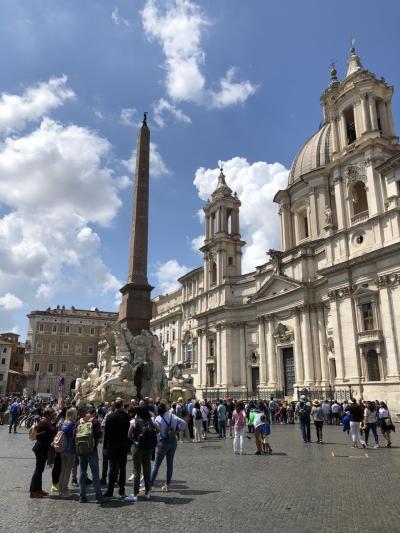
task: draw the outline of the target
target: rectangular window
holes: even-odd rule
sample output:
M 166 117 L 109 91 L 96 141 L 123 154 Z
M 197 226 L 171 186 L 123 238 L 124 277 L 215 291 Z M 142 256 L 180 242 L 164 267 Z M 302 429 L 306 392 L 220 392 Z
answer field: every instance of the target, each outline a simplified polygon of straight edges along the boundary
M 175 334 L 176 336 L 175 331 L 173 328 L 172 333 L 172 339 L 174 342 L 175 339 Z
M 44 330 L 44 324 L 42 323 L 40 324 L 39 325 L 39 332 L 43 332 Z
M 228 257 L 228 264 L 229 266 L 233 266 L 233 257 Z
M 79 365 L 75 365 L 74 368 L 74 372 L 75 374 L 79 373 L 80 368 Z
M 66 363 L 62 363 L 61 366 L 61 373 L 66 373 Z
M 7 348 L 3 348 L 3 353 L 7 353 Z
M 77 345 L 76 343 L 75 349 L 75 353 L 79 354 L 80 353 L 82 352 L 82 344 L 78 343 Z
M 361 305 L 362 316 L 364 331 L 369 331 L 374 329 L 374 320 L 372 303 L 366 303 Z
M 69 334 L 70 332 L 70 326 L 68 325 L 66 326 L 65 327 L 65 334 Z
M 93 345 L 89 345 L 88 348 L 88 354 L 94 354 L 94 347 Z
M 91 327 L 90 330 L 90 335 L 93 336 L 95 335 L 95 327 Z
M 37 372 L 41 371 L 40 370 L 40 363 L 35 363 L 34 367 L 34 371 Z
M 38 341 L 36 344 L 36 351 L 38 352 L 42 352 L 43 344 L 41 341 Z
M 83 327 L 82 326 L 78 326 L 78 335 L 82 335 L 83 331 Z
M 6 359 L 4 358 L 1 359 L 1 364 L 5 365 L 4 364 L 6 363 Z
M 0 381 L 3 381 L 3 374 L 0 374 Z
M 52 328 L 52 333 L 55 334 L 57 333 L 57 325 L 53 325 Z
M 69 349 L 69 343 L 67 342 L 63 342 L 63 351 L 68 351 Z
M 48 373 L 51 374 L 53 373 L 53 363 L 49 363 L 48 366 Z

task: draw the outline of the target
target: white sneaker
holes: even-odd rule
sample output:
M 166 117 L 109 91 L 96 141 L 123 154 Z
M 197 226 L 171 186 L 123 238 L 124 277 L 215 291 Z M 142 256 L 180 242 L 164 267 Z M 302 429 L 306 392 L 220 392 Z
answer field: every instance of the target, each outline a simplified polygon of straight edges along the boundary
M 151 493 L 150 492 L 146 492 L 144 496 L 146 500 L 150 500 L 151 496 Z
M 379 448 L 379 446 L 380 445 L 376 444 L 374 446 L 375 449 Z
M 125 498 L 124 501 L 127 502 L 137 502 L 138 498 L 138 497 L 133 494 L 131 494 Z
M 128 479 L 128 481 L 133 481 L 134 477 L 134 474 L 132 474 Z

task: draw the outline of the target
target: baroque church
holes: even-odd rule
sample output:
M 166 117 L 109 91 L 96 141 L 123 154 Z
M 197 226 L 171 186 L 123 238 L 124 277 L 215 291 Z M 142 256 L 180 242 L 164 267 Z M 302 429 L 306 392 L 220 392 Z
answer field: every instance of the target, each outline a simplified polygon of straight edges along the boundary
M 285 189 L 277 191 L 274 200 L 279 206 L 281 234 L 281 251 L 269 250 L 269 261 L 247 274 L 241 274 L 241 254 L 245 244 L 240 235 L 240 200 L 230 188 L 221 169 L 214 191 L 205 206 L 205 233 L 202 265 L 179 279 L 181 287 L 173 293 L 153 299 L 153 315 L 151 328 L 163 345 L 167 368 L 179 363 L 185 377 L 192 378 L 198 397 L 267 397 L 271 394 L 294 399 L 306 388 L 311 395 L 340 399 L 352 395 L 388 401 L 392 407 L 400 408 L 400 144 L 394 128 L 391 103 L 394 87 L 365 68 L 353 47 L 350 53 L 346 77 L 339 82 L 335 68 L 331 69 L 331 81 L 321 97 L 323 124 L 303 145 L 294 159 Z

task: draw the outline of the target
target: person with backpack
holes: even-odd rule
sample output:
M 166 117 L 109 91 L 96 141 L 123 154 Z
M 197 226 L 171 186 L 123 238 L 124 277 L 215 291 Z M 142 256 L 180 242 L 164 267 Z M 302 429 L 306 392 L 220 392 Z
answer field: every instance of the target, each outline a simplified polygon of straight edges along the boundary
M 313 406 L 311 410 L 311 415 L 313 419 L 316 430 L 317 439 L 317 443 L 322 445 L 323 443 L 322 437 L 322 433 L 324 421 L 324 412 L 320 402 L 318 399 L 314 399 L 312 403 Z
M 296 406 L 296 412 L 299 419 L 301 433 L 304 443 L 311 443 L 310 424 L 311 406 L 307 399 L 306 395 L 302 395 L 299 401 Z
M 173 465 L 174 457 L 177 445 L 176 436 L 176 431 L 184 431 L 186 422 L 170 412 L 168 412 L 164 403 L 160 403 L 159 408 L 159 413 L 155 420 L 155 422 L 159 428 L 160 431 L 158 435 L 159 441 L 157 445 L 155 460 L 151 476 L 151 487 L 153 484 L 157 477 L 159 469 L 165 457 L 167 464 L 166 482 L 162 487 L 162 491 L 167 492 L 169 491 L 173 473 Z
M 234 454 L 243 454 L 243 448 L 244 432 L 247 420 L 244 403 L 240 401 L 236 403 L 236 407 L 233 411 L 232 416 L 232 422 L 234 430 L 234 435 L 233 448 Z
M 113 497 L 114 487 L 118 477 L 119 494 L 121 498 L 125 498 L 126 468 L 128 451 L 132 443 L 128 439 L 128 434 L 130 423 L 130 419 L 129 415 L 124 409 L 123 399 L 118 398 L 115 402 L 115 411 L 106 417 L 104 436 L 103 453 L 108 459 L 110 468 L 107 489 L 103 496 L 108 498 Z
M 192 411 L 192 415 L 194 424 L 194 438 L 193 442 L 201 442 L 202 426 L 202 414 L 200 408 L 200 404 L 197 400 L 194 405 L 194 407 Z
M 59 496 L 67 496 L 68 485 L 72 469 L 75 463 L 76 457 L 75 434 L 77 411 L 74 407 L 66 410 L 65 419 L 62 425 L 59 433 L 64 434 L 64 444 L 57 450 L 55 443 L 57 436 L 53 442 L 53 446 L 56 452 L 59 452 L 61 456 L 61 469 L 59 481 Z
M 200 403 L 200 410 L 202 417 L 203 432 L 203 436 L 204 440 L 207 440 L 208 429 L 209 421 L 209 417 L 210 409 L 206 402 L 206 400 L 201 400 Z
M 133 493 L 124 499 L 128 502 L 136 502 L 139 494 L 141 478 L 141 471 L 143 468 L 143 475 L 145 491 L 144 497 L 149 501 L 151 494 L 151 461 L 153 451 L 157 444 L 157 435 L 159 428 L 152 420 L 152 414 L 147 407 L 139 407 L 136 416 L 131 420 L 128 435 L 128 439 L 133 443 L 132 452 L 134 477 L 133 478 Z
M 30 498 L 42 498 L 49 495 L 48 493 L 42 490 L 42 475 L 45 467 L 54 433 L 54 428 L 51 422 L 54 416 L 54 411 L 51 407 L 44 408 L 43 416 L 38 423 L 30 428 L 29 438 L 37 440 L 32 448 L 36 458 L 36 464 L 30 485 Z
M 99 461 L 97 447 L 102 435 L 101 426 L 99 422 L 96 418 L 96 409 L 90 405 L 86 411 L 86 413 L 79 421 L 78 425 L 76 426 L 75 439 L 76 452 L 79 458 L 80 473 L 79 478 L 79 483 L 80 503 L 87 503 L 86 491 L 87 479 L 87 467 L 90 466 L 92 476 L 92 480 L 96 499 L 100 504 L 103 500 L 102 496 L 99 472 Z

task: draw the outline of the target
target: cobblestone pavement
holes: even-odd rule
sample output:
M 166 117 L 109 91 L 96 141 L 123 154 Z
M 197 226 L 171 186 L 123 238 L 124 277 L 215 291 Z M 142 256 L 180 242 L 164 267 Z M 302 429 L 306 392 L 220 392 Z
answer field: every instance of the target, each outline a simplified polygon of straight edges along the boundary
M 92 493 L 87 495 L 93 500 L 86 504 L 79 504 L 76 489 L 71 500 L 52 498 L 31 501 L 27 490 L 34 465 L 32 447 L 24 428 L 16 435 L 9 435 L 5 427 L 0 427 L 0 498 L 2 510 L 0 522 L 0 532 L 47 533 L 71 533 L 89 531 L 99 533 L 113 531 L 142 533 L 163 532 L 243 532 L 251 530 L 274 532 L 399 532 L 400 447 L 396 446 L 398 439 L 395 434 L 393 449 L 351 449 L 349 437 L 336 427 L 324 428 L 325 445 L 305 444 L 301 441 L 298 426 L 273 425 L 271 442 L 274 452 L 273 456 L 255 456 L 254 440 L 245 439 L 245 456 L 235 456 L 232 452 L 232 440 L 218 440 L 213 434 L 207 442 L 179 444 L 175 462 L 173 490 L 167 494 L 161 492 L 159 487 L 155 487 L 151 501 L 140 501 L 134 504 L 128 504 L 116 499 L 101 505 L 94 503 Z M 50 471 L 46 470 L 44 478 L 44 490 L 51 487 Z M 161 468 L 159 478 L 163 480 L 165 471 Z

